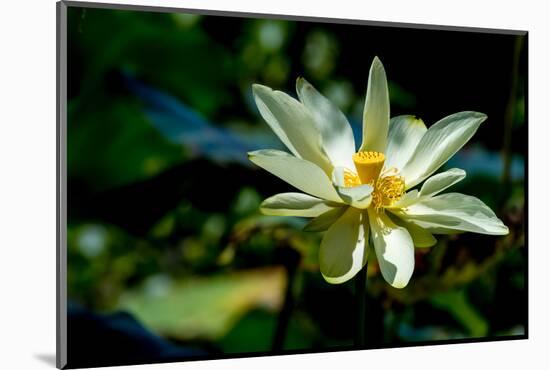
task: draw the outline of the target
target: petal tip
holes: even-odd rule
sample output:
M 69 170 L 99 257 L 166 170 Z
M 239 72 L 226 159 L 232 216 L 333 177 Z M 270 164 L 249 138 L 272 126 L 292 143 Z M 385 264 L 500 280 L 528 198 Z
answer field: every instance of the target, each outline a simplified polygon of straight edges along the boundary
M 487 114 L 475 111 L 468 111 L 464 112 L 460 112 L 455 114 L 469 114 L 473 116 L 478 119 L 480 123 L 484 122 L 488 117 Z
M 252 90 L 254 95 L 260 94 L 260 93 L 273 91 L 272 89 L 264 85 L 263 85 L 255 83 L 253 84 L 252 85 Z
M 480 121 L 480 123 L 481 123 L 487 120 L 488 118 L 487 114 L 482 113 L 478 113 Z
M 304 77 L 300 76 L 296 78 L 296 92 L 301 102 L 303 98 L 303 93 L 302 91 L 307 89 L 308 90 L 312 88 L 312 87 Z
M 402 289 L 406 287 L 410 281 L 412 277 L 413 273 L 414 270 L 410 270 L 410 274 L 405 274 L 399 277 L 396 276 L 396 280 L 392 282 L 390 282 L 390 285 L 394 288 L 398 289 Z
M 509 233 L 509 228 L 505 225 L 503 223 L 502 233 L 499 235 L 508 235 Z
M 451 172 L 462 178 L 466 177 L 467 174 L 465 170 L 460 168 L 452 168 L 447 171 L 447 172 Z
M 331 277 L 327 276 L 321 272 L 321 274 L 327 283 L 335 285 L 342 284 L 348 281 L 355 276 L 355 274 L 351 276 L 337 277 Z
M 315 91 L 315 90 L 312 84 L 307 81 L 304 77 L 300 76 L 296 79 L 296 88 L 298 95 L 301 101 L 302 97 L 303 91 L 312 92 L 310 91 Z
M 381 61 L 378 56 L 375 56 L 373 59 L 371 66 L 371 71 L 378 70 L 380 70 L 385 73 L 385 70 L 383 65 Z
M 395 282 L 391 284 L 392 287 L 397 289 L 401 289 L 405 288 L 408 284 L 408 281 L 404 282 L 400 282 L 402 281 L 398 282 Z
M 419 117 L 415 115 L 414 117 L 413 115 L 413 121 L 414 119 L 413 123 L 414 125 L 418 125 L 425 126 L 425 124 L 423 120 Z

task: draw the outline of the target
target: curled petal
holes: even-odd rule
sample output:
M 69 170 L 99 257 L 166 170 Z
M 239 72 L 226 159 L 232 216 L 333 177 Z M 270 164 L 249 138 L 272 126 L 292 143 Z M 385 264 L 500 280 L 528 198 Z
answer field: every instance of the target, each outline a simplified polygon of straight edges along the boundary
M 345 169 L 342 167 L 336 167 L 333 172 L 332 178 L 335 190 L 343 201 L 353 207 L 360 209 L 365 209 L 371 205 L 373 188 L 370 184 L 359 185 L 351 187 L 345 186 L 344 175 Z

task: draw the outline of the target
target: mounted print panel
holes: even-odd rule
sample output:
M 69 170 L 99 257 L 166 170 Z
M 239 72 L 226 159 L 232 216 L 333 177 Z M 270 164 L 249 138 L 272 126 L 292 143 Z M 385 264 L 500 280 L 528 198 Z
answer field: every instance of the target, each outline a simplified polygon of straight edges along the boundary
M 74 368 L 471 342 L 527 338 L 527 176 L 527 32 L 191 10 L 66 2 L 58 3 L 59 49 L 59 134 L 58 367 Z

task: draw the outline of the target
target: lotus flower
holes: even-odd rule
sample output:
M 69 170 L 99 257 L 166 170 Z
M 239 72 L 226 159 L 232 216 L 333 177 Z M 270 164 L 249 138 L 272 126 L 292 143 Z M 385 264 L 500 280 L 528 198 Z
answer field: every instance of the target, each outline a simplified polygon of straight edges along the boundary
M 354 277 L 366 264 L 370 244 L 372 244 L 384 279 L 395 288 L 404 288 L 412 277 L 415 262 L 414 247 L 432 247 L 436 242 L 434 234 L 469 232 L 494 235 L 508 234 L 508 229 L 489 207 L 475 197 L 457 193 L 439 194 L 466 177 L 465 171 L 455 168 L 432 175 L 472 137 L 487 116 L 470 110 L 445 117 L 428 128 L 421 119 L 407 115 L 390 118 L 388 88 L 384 67 L 376 56 L 370 69 L 363 119 L 362 143 L 357 152 L 352 130 L 344 114 L 303 78 L 298 78 L 296 85 L 299 101 L 282 92 L 257 84 L 253 85 L 254 100 L 263 118 L 291 153 L 275 150 L 260 150 L 248 153 L 251 161 L 301 191 L 277 194 L 263 201 L 260 210 L 267 215 L 313 217 L 304 229 L 311 231 L 325 231 L 319 250 L 320 271 L 327 282 L 335 284 L 342 283 Z M 424 182 L 418 190 L 412 188 Z

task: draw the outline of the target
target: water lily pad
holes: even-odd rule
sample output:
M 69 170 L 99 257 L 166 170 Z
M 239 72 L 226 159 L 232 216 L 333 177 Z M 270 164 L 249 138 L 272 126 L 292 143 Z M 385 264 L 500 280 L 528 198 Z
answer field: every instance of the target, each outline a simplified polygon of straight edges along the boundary
M 284 289 L 286 282 L 286 276 L 283 269 L 279 267 L 267 267 L 205 277 L 196 277 L 163 285 L 164 289 L 160 290 L 150 290 L 150 284 L 145 284 L 140 288 L 123 295 L 120 301 L 120 308 L 127 310 L 134 315 L 150 329 L 160 334 L 182 340 L 197 339 L 215 340 L 225 335 L 244 314 L 255 308 L 261 308 L 273 312 L 279 310 L 282 303 Z

